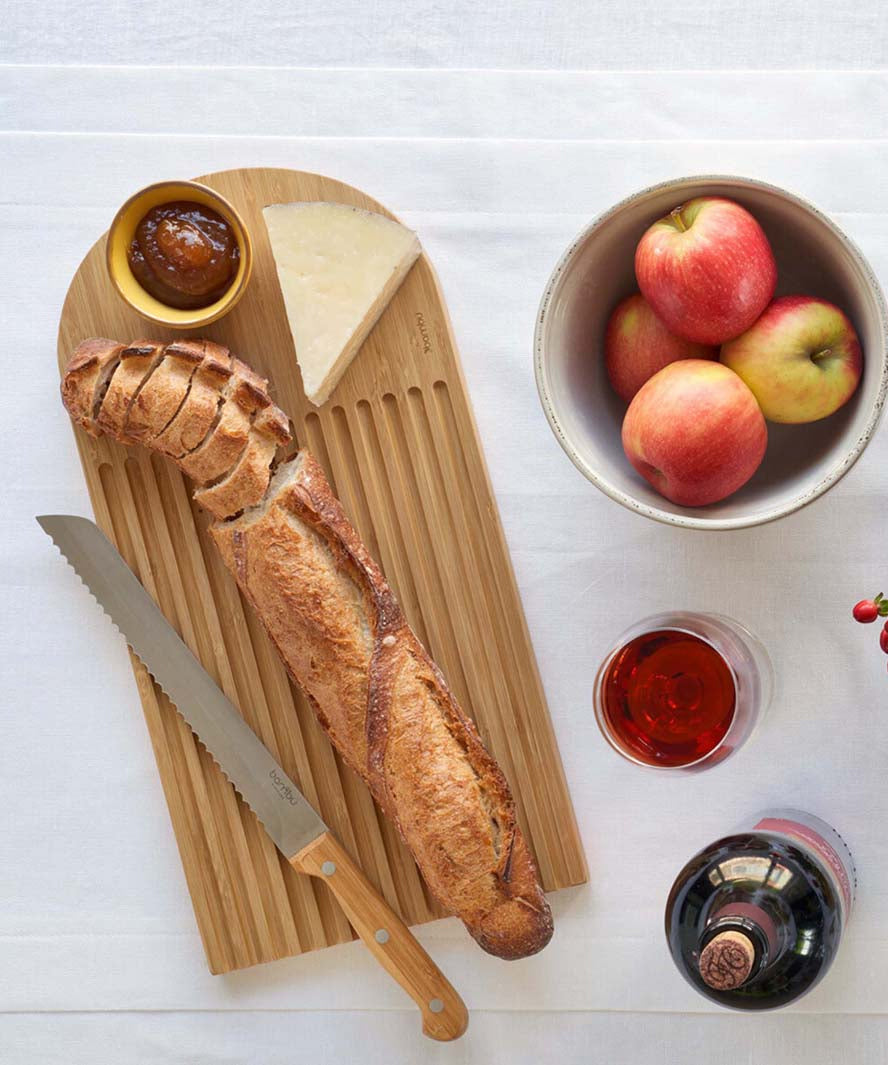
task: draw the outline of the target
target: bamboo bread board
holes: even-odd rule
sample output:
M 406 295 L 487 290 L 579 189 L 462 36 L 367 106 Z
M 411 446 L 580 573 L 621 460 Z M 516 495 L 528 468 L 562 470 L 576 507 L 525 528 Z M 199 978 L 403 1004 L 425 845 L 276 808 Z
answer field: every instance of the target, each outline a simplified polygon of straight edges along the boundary
M 218 190 L 235 205 L 253 236 L 255 270 L 247 292 L 232 313 L 196 333 L 224 344 L 270 381 L 271 394 L 292 420 L 296 438 L 322 462 L 344 507 L 398 594 L 408 619 L 437 662 L 508 779 L 546 891 L 585 882 L 586 866 L 565 779 L 441 292 L 428 258 L 422 254 L 327 403 L 318 410 L 305 400 L 261 209 L 271 203 L 329 199 L 392 215 L 355 188 L 318 175 L 279 169 L 225 171 L 196 179 Z M 140 447 L 130 448 L 74 430 L 96 518 L 183 638 L 395 910 L 411 925 L 442 916 L 395 831 L 376 808 L 363 782 L 342 764 L 206 536 L 208 517 L 192 503 L 189 483 L 169 461 Z M 354 933 L 324 885 L 294 872 L 138 660 L 132 664 L 210 971 L 220 973 L 350 940 Z M 118 297 L 106 273 L 104 235 L 87 255 L 69 286 L 59 330 L 59 368 L 85 336 L 174 339 L 176 334 L 143 320 Z

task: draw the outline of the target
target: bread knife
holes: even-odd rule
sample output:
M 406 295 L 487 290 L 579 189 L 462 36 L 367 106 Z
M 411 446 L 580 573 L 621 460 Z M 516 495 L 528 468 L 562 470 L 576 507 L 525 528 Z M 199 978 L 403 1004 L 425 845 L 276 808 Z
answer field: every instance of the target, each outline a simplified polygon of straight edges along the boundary
M 43 515 L 37 520 L 218 765 L 258 818 L 272 840 L 294 869 L 323 880 L 334 894 L 353 928 L 383 967 L 415 1001 L 421 1011 L 423 1032 L 433 1039 L 448 1041 L 463 1035 L 469 1020 L 464 1002 L 399 917 L 387 905 L 296 786 L 175 631 L 113 545 L 92 521 L 71 515 Z

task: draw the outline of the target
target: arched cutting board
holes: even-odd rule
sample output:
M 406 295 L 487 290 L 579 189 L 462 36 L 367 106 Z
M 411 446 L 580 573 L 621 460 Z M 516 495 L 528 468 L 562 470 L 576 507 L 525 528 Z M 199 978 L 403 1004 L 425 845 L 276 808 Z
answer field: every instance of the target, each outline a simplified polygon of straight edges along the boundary
M 197 178 L 221 192 L 238 208 L 253 236 L 255 263 L 249 290 L 234 311 L 201 332 L 227 346 L 270 380 L 273 395 L 291 417 L 299 440 L 322 461 L 349 515 L 391 581 L 415 630 L 427 645 L 512 784 L 523 826 L 538 860 L 547 891 L 580 883 L 587 877 L 584 858 L 543 693 L 441 292 L 429 260 L 422 254 L 329 401 L 320 411 L 305 401 L 261 211 L 270 202 L 335 200 L 390 214 L 360 191 L 323 176 L 281 169 L 242 169 Z M 165 614 L 395 909 L 412 925 L 439 917 L 410 857 L 360 781 L 338 758 L 210 544 L 206 517 L 192 505 L 186 481 L 169 462 L 138 447 L 132 449 L 74 430 L 97 521 L 117 545 Z M 295 874 L 136 659 L 134 670 L 210 970 L 219 973 L 352 939 L 351 929 L 323 885 Z M 104 235 L 87 255 L 70 285 L 58 331 L 60 368 L 83 337 L 101 335 L 128 341 L 141 336 L 172 339 L 174 334 L 142 320 L 117 296 L 106 274 Z

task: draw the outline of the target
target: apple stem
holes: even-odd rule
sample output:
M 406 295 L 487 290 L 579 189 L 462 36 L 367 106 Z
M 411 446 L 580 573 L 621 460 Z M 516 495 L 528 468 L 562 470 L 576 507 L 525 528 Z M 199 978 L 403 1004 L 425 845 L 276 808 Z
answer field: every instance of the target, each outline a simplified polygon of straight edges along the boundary
M 681 213 L 684 205 L 680 205 L 671 211 L 670 214 L 673 223 L 680 232 L 685 232 L 688 228 L 683 219 Z
M 830 356 L 832 353 L 830 348 L 826 348 L 821 351 L 813 353 L 811 356 L 812 361 L 817 362 L 822 359 Z

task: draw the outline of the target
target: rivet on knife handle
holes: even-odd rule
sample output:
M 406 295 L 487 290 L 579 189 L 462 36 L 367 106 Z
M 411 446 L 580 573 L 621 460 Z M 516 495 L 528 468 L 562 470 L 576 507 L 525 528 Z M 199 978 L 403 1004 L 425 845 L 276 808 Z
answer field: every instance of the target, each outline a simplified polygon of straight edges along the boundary
M 324 880 L 333 892 L 354 929 L 379 962 L 414 1000 L 422 1012 L 424 1034 L 442 1042 L 455 1039 L 464 1033 L 468 1024 L 468 1013 L 461 998 L 399 917 L 393 912 L 334 837 L 326 831 L 289 860 L 295 869 Z

